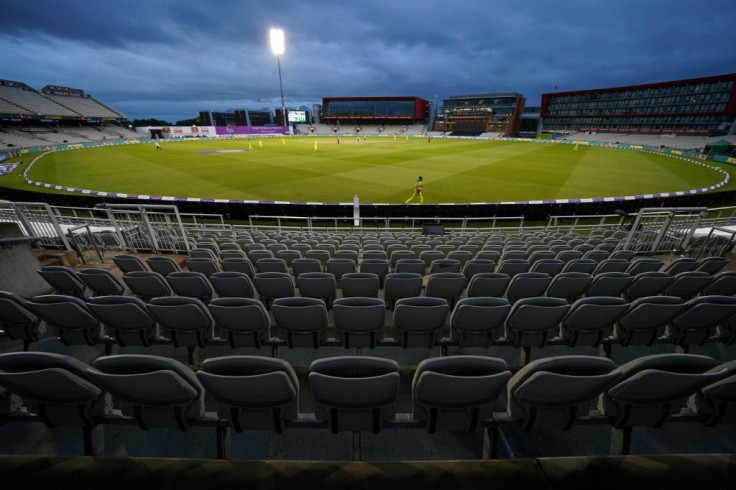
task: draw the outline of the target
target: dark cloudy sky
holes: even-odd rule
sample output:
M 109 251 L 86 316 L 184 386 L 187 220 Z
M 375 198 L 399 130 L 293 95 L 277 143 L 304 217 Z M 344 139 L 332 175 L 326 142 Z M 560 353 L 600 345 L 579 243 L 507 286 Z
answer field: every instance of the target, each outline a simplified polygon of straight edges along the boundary
M 286 32 L 286 52 L 281 59 L 286 106 L 319 103 L 324 96 L 416 95 L 431 100 L 455 94 L 499 92 L 518 92 L 527 97 L 527 105 L 539 105 L 541 93 L 638 84 L 736 72 L 736 2 L 732 0 L 400 0 L 64 0 L 0 0 L 0 78 L 25 82 L 37 90 L 50 83 L 80 88 L 132 118 L 158 117 L 172 122 L 196 116 L 198 111 L 279 106 L 277 62 L 269 49 L 268 28 L 280 25 Z

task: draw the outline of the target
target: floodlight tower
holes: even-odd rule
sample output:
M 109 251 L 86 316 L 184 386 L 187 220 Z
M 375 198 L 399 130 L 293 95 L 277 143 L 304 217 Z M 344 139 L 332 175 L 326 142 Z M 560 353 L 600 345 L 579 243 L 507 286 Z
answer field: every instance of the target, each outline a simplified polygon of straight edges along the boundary
M 270 28 L 270 41 L 272 53 L 276 56 L 277 60 L 279 79 L 282 114 L 282 123 L 287 126 L 289 134 L 291 134 L 291 128 L 288 122 L 288 117 L 285 110 L 282 79 L 280 64 L 280 56 L 284 54 L 285 48 L 285 40 L 284 31 L 279 28 Z

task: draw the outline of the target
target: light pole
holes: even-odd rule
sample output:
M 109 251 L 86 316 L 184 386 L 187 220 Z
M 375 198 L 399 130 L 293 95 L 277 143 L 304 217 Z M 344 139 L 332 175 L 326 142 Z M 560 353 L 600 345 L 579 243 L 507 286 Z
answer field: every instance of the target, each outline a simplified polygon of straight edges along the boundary
M 288 121 L 288 117 L 285 110 L 282 79 L 280 64 L 280 56 L 285 52 L 285 42 L 284 31 L 279 28 L 270 28 L 270 40 L 272 52 L 277 58 L 281 103 L 282 113 L 282 122 L 288 129 L 288 133 L 291 134 L 291 129 Z

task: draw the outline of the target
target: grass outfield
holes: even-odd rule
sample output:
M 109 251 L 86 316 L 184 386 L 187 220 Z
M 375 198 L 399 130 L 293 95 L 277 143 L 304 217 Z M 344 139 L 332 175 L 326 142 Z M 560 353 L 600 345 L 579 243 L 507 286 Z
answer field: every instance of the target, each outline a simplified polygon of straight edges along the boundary
M 56 152 L 39 159 L 28 175 L 33 180 L 70 187 L 118 193 L 228 199 L 330 202 L 351 202 L 354 195 L 360 196 L 362 202 L 399 203 L 410 197 L 417 175 L 423 175 L 425 182 L 425 203 L 509 201 L 605 197 L 698 189 L 717 184 L 724 176 L 710 169 L 664 156 L 633 151 L 583 146 L 575 151 L 572 146 L 526 142 L 434 139 L 429 143 L 424 139 L 369 138 L 358 143 L 355 138 L 344 137 L 338 145 L 335 138 L 319 138 L 316 152 L 313 138 L 272 139 L 250 140 L 253 150 L 248 150 L 249 141 L 242 139 L 162 143 L 163 151 L 156 151 L 152 143 L 114 146 Z M 8 176 L 0 176 L 0 185 L 27 187 L 19 177 L 24 165 Z

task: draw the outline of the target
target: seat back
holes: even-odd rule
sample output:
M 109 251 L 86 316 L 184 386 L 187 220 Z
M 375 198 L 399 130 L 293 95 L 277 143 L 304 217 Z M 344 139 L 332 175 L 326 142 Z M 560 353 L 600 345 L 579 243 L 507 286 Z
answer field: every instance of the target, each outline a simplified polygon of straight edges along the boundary
M 258 356 L 229 356 L 206 359 L 195 374 L 210 396 L 216 401 L 219 418 L 228 420 L 230 425 L 237 432 L 248 430 L 268 430 L 282 433 L 287 421 L 296 420 L 298 415 L 299 391 L 299 381 L 291 365 L 284 360 Z
M 338 334 L 342 337 L 345 348 L 362 347 L 375 348 L 377 341 L 382 339 L 386 320 L 385 302 L 378 298 L 359 296 L 361 297 L 345 297 L 335 300 L 333 307 L 334 324 Z
M 571 302 L 584 295 L 593 279 L 591 274 L 583 272 L 562 272 L 553 278 L 545 294 L 551 297 L 561 298 Z
M 397 301 L 394 312 L 394 328 L 400 337 L 402 346 L 407 347 L 422 346 L 429 348 L 434 347 L 435 339 L 439 338 L 447 319 L 450 309 L 447 301 L 443 298 L 423 297 L 404 297 Z
M 204 388 L 191 370 L 176 360 L 157 356 L 139 355 L 116 355 L 97 358 L 92 364 L 95 369 L 87 371 L 89 375 L 116 399 L 120 401 L 123 414 L 134 418 L 140 427 L 145 430 L 152 428 L 168 428 L 186 431 L 192 421 L 204 415 Z
M 0 291 L 0 327 L 10 339 L 19 340 L 23 340 L 27 342 L 35 342 L 46 332 L 46 325 L 41 320 L 29 307 L 24 299 L 17 295 L 10 292 Z
M 102 332 L 100 322 L 89 310 L 86 303 L 80 298 L 62 295 L 45 295 L 36 297 L 28 301 L 28 307 L 50 327 L 53 334 L 58 336 L 62 343 L 66 345 L 77 344 L 95 346 Z
M 697 392 L 700 388 L 721 378 L 724 372 L 712 369 L 718 364 L 711 357 L 688 354 L 657 354 L 638 358 L 619 367 L 622 374 L 618 382 L 603 393 L 599 401 L 599 411 L 609 419 L 613 427 L 620 428 L 638 426 L 659 427 L 666 422 L 670 415 L 679 411 L 689 396 Z
M 467 288 L 467 297 L 476 297 L 483 296 L 500 297 L 504 295 L 507 289 L 511 279 L 509 275 L 504 273 L 476 273 L 471 279 Z
M 105 390 L 88 375 L 89 366 L 74 358 L 64 355 L 38 351 L 34 352 L 16 352 L 0 354 L 0 386 L 22 397 L 26 408 L 32 413 L 38 414 L 49 427 L 66 426 L 84 426 L 90 428 L 98 424 L 100 417 L 108 414 L 112 408 L 112 404 Z
M 566 315 L 561 322 L 561 334 L 570 346 L 585 345 L 597 347 L 603 339 L 611 335 L 613 326 L 628 309 L 629 305 L 624 299 L 615 297 L 596 296 L 583 298 L 574 302 Z
M 629 285 L 633 282 L 634 278 L 630 274 L 623 272 L 603 272 L 593 276 L 593 279 L 587 289 L 586 295 L 591 297 L 600 296 L 620 297 Z
M 493 341 L 503 336 L 504 332 L 504 324 L 511 307 L 508 301 L 504 298 L 486 297 L 473 297 L 460 299 L 453 309 L 450 319 L 450 324 L 452 335 L 458 337 L 460 347 L 477 346 L 489 347 Z
M 212 337 L 213 321 L 204 303 L 198 298 L 173 296 L 153 298 L 148 304 L 148 310 L 176 347 L 182 346 L 205 347 L 208 340 Z
M 172 294 L 172 290 L 164 276 L 157 272 L 149 271 L 134 271 L 123 274 L 123 280 L 130 290 L 137 296 L 145 301 L 155 297 L 168 296 Z
M 268 339 L 271 320 L 267 311 L 261 302 L 255 299 L 240 297 L 220 297 L 212 300 L 208 306 L 209 311 L 212 317 L 219 336 L 226 339 L 231 348 L 246 347 L 261 348 L 264 341 Z
M 478 356 L 464 355 L 426 359 L 419 363 L 412 382 L 412 417 L 416 420 L 425 421 L 428 432 L 433 433 L 437 430 L 462 430 L 475 433 L 481 420 L 486 420 L 492 416 L 492 403 L 502 393 L 511 374 L 505 362 L 500 359 Z
M 187 266 L 189 271 L 201 273 L 209 278 L 214 273 L 220 272 L 220 269 L 215 259 L 209 258 L 201 258 L 191 257 L 187 262 Z
M 513 341 L 513 345 L 517 347 L 543 347 L 547 340 L 556 334 L 559 323 L 571 307 L 565 300 L 557 298 L 541 297 L 520 298 L 512 307 L 506 321 L 506 336 Z
M 443 298 L 447 300 L 451 309 L 454 305 L 456 300 L 459 299 L 465 289 L 466 281 L 464 274 L 451 272 L 440 272 L 429 275 L 425 289 L 425 296 L 432 297 Z
M 72 296 L 80 298 L 84 298 L 84 294 L 86 290 L 86 285 L 78 276 L 74 270 L 68 267 L 60 266 L 46 266 L 37 271 L 42 278 L 55 290 L 56 294 Z
M 180 272 L 181 268 L 178 263 L 169 257 L 161 256 L 154 256 L 156 255 L 146 258 L 147 264 L 151 270 L 160 274 L 164 277 L 173 272 Z
M 115 275 L 105 269 L 85 268 L 78 271 L 78 276 L 90 290 L 92 290 L 95 296 L 108 295 L 122 295 L 125 291 L 125 286 Z
M 380 287 L 380 280 L 378 275 L 373 273 L 358 272 L 347 273 L 342 276 L 341 287 L 343 297 L 377 297 Z
M 523 429 L 527 431 L 537 427 L 545 427 L 569 430 L 578 418 L 586 416 L 590 413 L 591 406 L 598 396 L 622 375 L 610 359 L 590 356 L 567 355 L 535 360 L 520 369 L 507 383 L 507 410 L 510 417 L 521 422 Z
M 166 280 L 176 295 L 200 299 L 203 303 L 208 303 L 213 294 L 213 289 L 205 274 L 199 272 L 185 271 L 173 272 L 166 276 Z
M 293 348 L 297 346 L 307 346 L 315 348 L 319 348 L 321 338 L 327 330 L 328 324 L 328 317 L 326 305 L 322 300 L 316 298 L 302 297 L 275 298 L 271 308 L 276 326 L 285 334 L 288 348 Z
M 320 359 L 312 362 L 308 378 L 310 389 L 315 402 L 315 415 L 317 419 L 327 421 L 332 432 L 337 433 L 341 431 L 370 431 L 374 433 L 380 432 L 384 421 L 392 419 L 395 415 L 395 406 L 399 385 L 399 373 L 398 364 L 392 360 L 366 356 L 343 356 L 332 358 Z
M 214 272 L 209 278 L 210 283 L 219 297 L 236 297 L 253 298 L 255 293 L 255 288 L 250 278 L 246 273 L 230 271 Z
M 128 296 L 118 296 L 110 295 L 91 298 L 87 304 L 89 309 L 102 323 L 108 332 L 114 336 L 118 344 L 122 346 L 131 345 L 137 345 L 150 346 L 152 340 L 157 336 L 157 323 L 147 310 L 146 305 L 141 299 Z
M 113 256 L 112 260 L 122 273 L 126 274 L 125 273 L 137 271 L 147 271 L 149 270 L 145 263 L 137 256 L 125 254 L 119 254 L 114 256 Z

